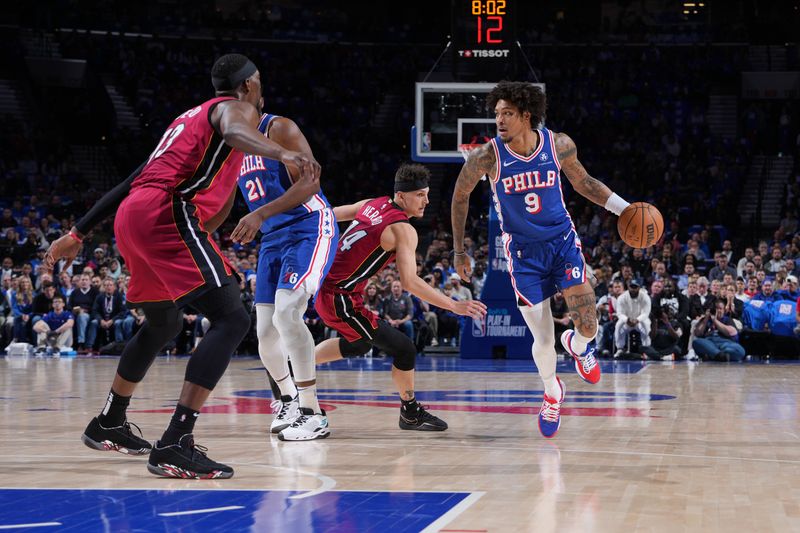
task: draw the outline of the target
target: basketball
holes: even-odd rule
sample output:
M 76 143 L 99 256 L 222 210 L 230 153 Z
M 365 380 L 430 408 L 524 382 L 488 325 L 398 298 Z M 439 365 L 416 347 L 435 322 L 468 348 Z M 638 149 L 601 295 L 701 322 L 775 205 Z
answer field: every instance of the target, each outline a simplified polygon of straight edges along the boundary
M 618 231 L 623 241 L 630 246 L 636 248 L 646 248 L 655 244 L 661 238 L 664 228 L 663 217 L 657 208 L 649 203 L 641 202 L 636 202 L 630 204 L 620 215 L 618 221 Z

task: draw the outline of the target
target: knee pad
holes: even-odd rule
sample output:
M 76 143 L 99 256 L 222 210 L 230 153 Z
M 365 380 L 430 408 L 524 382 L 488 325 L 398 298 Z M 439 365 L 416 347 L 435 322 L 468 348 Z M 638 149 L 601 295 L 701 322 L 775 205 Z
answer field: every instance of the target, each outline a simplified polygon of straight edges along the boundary
M 409 371 L 414 369 L 417 350 L 412 340 L 406 335 L 390 325 L 381 319 L 373 341 L 380 349 L 393 356 L 393 366 L 398 369 L 404 371 Z
M 234 350 L 245 336 L 249 330 L 251 323 L 251 318 L 249 313 L 245 310 L 243 306 L 240 306 L 231 312 L 215 319 L 211 323 L 211 328 L 215 327 L 222 333 L 230 337 L 231 340 L 236 339 L 236 344 Z
M 285 289 L 278 289 L 276 296 L 276 300 L 273 318 L 273 322 L 281 336 L 282 341 L 290 346 L 294 343 L 298 342 L 302 336 L 310 335 L 307 327 L 304 322 L 303 316 L 307 308 L 309 295 L 303 290 L 290 291 Z
M 185 380 L 208 389 L 213 390 L 227 368 L 233 353 L 250 328 L 250 315 L 241 305 L 232 312 L 213 319 L 208 333 L 198 345 L 191 357 L 186 367 Z
M 354 342 L 347 341 L 344 337 L 340 337 L 339 345 L 340 351 L 343 357 L 354 357 L 366 354 L 372 347 L 372 342 L 367 339 L 360 339 Z

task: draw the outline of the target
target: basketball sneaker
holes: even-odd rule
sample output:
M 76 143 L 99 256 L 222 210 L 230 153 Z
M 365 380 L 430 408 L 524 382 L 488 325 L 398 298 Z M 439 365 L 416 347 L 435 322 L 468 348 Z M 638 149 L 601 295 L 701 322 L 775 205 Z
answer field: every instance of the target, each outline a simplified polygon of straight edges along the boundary
M 560 409 L 565 398 L 566 388 L 564 384 L 560 378 L 556 377 L 561 390 L 561 399 L 551 398 L 545 394 L 538 418 L 539 427 L 540 431 L 544 437 L 549 438 L 554 437 L 560 426 Z
M 211 460 L 207 455 L 207 448 L 195 444 L 193 434 L 185 434 L 180 439 L 178 443 L 161 447 L 158 441 L 150 454 L 147 470 L 155 475 L 159 476 L 186 479 L 227 479 L 232 477 L 234 472 L 231 467 Z
M 303 441 L 327 438 L 330 434 L 327 417 L 325 411 L 321 409 L 321 413 L 314 413 L 312 409 L 300 407 L 298 416 L 293 423 L 278 433 L 279 440 L 286 441 Z
M 274 400 L 270 405 L 273 411 L 277 413 L 273 419 L 270 426 L 270 433 L 277 433 L 288 427 L 296 420 L 299 415 L 299 402 L 297 394 L 294 398 L 287 395 L 281 396 L 280 400 Z
M 152 447 L 151 443 L 143 439 L 141 430 L 137 425 L 130 423 L 126 420 L 121 426 L 107 428 L 102 426 L 96 416 L 87 426 L 81 438 L 82 442 L 87 446 L 94 449 L 104 451 L 117 451 L 121 453 L 133 455 L 142 455 L 150 453 Z M 140 436 L 134 434 L 132 427 L 135 427 Z
M 417 409 L 413 412 L 406 411 L 401 406 L 401 411 L 399 421 L 399 428 L 405 430 L 432 431 L 443 431 L 449 428 L 447 423 L 427 411 L 421 404 L 417 404 Z
M 574 358 L 576 371 L 583 380 L 591 384 L 597 383 L 601 377 L 601 371 L 594 354 L 596 347 L 596 342 L 593 340 L 588 344 L 583 354 L 577 354 L 571 347 L 571 342 L 574 336 L 574 331 L 570 329 L 563 332 L 560 339 L 563 346 L 569 355 Z

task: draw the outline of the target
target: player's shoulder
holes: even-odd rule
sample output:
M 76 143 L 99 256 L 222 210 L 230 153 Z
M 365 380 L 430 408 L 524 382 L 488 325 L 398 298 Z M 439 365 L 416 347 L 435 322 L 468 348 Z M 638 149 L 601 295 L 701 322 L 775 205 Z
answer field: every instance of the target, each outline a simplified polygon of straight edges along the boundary
M 575 155 L 577 148 L 572 138 L 567 133 L 561 132 L 550 131 L 553 137 L 553 143 L 559 159 L 563 161 L 566 158 Z
M 469 153 L 466 164 L 482 171 L 488 172 L 494 169 L 497 161 L 496 148 L 493 140 L 491 140 L 476 148 Z

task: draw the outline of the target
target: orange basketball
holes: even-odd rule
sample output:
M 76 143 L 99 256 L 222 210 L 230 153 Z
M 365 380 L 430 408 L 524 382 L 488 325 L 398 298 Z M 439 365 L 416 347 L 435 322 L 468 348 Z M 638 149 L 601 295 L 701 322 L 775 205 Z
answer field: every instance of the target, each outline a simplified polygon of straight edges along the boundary
M 641 202 L 634 202 L 622 211 L 618 220 L 618 231 L 623 241 L 630 246 L 636 248 L 646 248 L 653 245 L 661 238 L 664 228 L 663 217 L 657 208 L 649 203 Z

